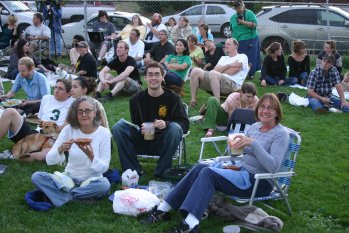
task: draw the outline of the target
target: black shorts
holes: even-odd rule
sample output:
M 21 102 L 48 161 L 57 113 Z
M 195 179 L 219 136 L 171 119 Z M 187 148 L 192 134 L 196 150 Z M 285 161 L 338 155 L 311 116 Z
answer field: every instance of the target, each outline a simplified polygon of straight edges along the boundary
M 16 134 L 14 131 L 15 135 L 14 135 L 8 138 L 15 143 L 22 139 L 26 136 L 31 134 L 38 133 L 38 132 L 30 127 L 28 123 L 25 122 L 25 120 L 23 120 L 23 123 L 21 127 Z

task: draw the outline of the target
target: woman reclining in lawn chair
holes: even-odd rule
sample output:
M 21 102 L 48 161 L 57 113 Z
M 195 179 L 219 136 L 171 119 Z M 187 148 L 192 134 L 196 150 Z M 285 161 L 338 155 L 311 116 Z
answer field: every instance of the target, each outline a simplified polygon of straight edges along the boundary
M 236 195 L 250 197 L 253 187 L 255 181 L 254 174 L 267 172 L 273 173 L 277 172 L 282 165 L 284 155 L 288 148 L 289 134 L 280 123 L 283 117 L 280 103 L 275 94 L 268 93 L 262 96 L 257 104 L 255 112 L 256 118 L 260 121 L 252 125 L 248 130 L 245 136 L 240 136 L 240 140 L 233 145 L 234 148 L 244 148 L 244 155 L 241 162 L 241 167 L 239 171 L 234 170 L 209 167 L 203 164 L 197 164 L 176 186 L 160 206 L 154 208 L 146 219 L 141 222 L 146 223 L 154 223 L 169 219 L 169 211 L 172 209 L 179 209 L 184 215 L 185 219 L 182 221 L 177 229 L 169 232 L 199 232 L 199 223 L 215 191 L 219 191 L 231 195 Z M 266 180 L 261 180 L 257 190 L 256 196 L 268 195 L 272 190 L 273 186 Z

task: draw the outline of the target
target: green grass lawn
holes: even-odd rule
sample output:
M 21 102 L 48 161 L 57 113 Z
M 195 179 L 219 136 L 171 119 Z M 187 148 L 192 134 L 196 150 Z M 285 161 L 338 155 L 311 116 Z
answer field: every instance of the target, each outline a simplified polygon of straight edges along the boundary
M 349 144 L 348 140 L 349 132 L 349 115 L 332 113 L 321 115 L 315 115 L 309 108 L 295 107 L 283 102 L 284 119 L 283 124 L 300 132 L 302 143 L 300 153 L 297 161 L 296 172 L 290 192 L 289 198 L 293 212 L 292 217 L 286 216 L 257 204 L 270 214 L 277 216 L 284 222 L 283 232 L 315 232 L 349 232 Z M 30 210 L 24 200 L 24 194 L 34 188 L 30 179 L 33 172 L 38 171 L 52 172 L 56 170 L 64 170 L 59 166 L 48 166 L 40 162 L 28 163 L 6 160 L 0 160 L 0 164 L 4 164 L 9 166 L 7 174 L 0 176 L 0 232 L 141 232 L 163 232 L 179 222 L 181 217 L 177 212 L 173 213 L 171 222 L 150 226 L 144 226 L 139 223 L 137 218 L 113 214 L 112 203 L 105 199 L 96 204 L 89 204 L 78 202 L 71 202 L 60 208 L 56 208 L 46 213 L 41 213 Z M 111 101 L 104 104 L 107 113 L 110 126 L 114 125 L 121 117 L 130 120 L 128 106 L 130 97 L 116 97 Z M 200 139 L 204 134 L 199 124 L 190 124 L 191 133 L 187 140 L 187 153 L 189 162 L 193 164 L 197 161 L 200 149 Z M 222 228 L 229 223 L 211 215 L 209 218 L 201 223 L 202 232 L 222 232 Z M 289 93 L 294 92 L 301 96 L 305 96 L 305 91 L 284 87 L 273 87 L 261 88 L 256 77 L 254 81 L 258 88 L 258 97 L 267 92 L 283 91 Z M 146 175 L 140 179 L 140 183 L 146 185 L 148 181 L 153 179 L 152 171 L 155 167 L 155 161 L 149 160 L 142 160 Z M 188 109 L 190 116 L 198 115 L 199 107 L 210 97 L 207 93 L 199 91 L 198 107 Z M 111 167 L 120 168 L 115 142 L 112 154 Z M 13 143 L 5 138 L 0 141 L 0 151 L 11 148 Z M 189 82 L 186 83 L 184 102 L 189 103 L 190 99 Z M 285 211 L 282 201 L 270 202 L 271 205 Z M 10 83 L 5 83 L 6 90 L 10 89 Z M 114 184 L 111 191 L 117 190 L 118 186 Z M 249 232 L 245 230 L 241 232 Z

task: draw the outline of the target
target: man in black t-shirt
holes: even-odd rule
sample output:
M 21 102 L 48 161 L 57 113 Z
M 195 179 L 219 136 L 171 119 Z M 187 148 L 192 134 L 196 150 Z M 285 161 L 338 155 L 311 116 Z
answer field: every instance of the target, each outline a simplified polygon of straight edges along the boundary
M 213 41 L 208 39 L 207 41 L 206 39 L 204 43 L 206 51 L 205 54 L 205 64 L 203 68 L 203 70 L 208 71 L 213 70 L 213 69 L 216 65 L 222 56 L 226 56 L 225 55 L 223 48 L 221 46 L 219 47 L 216 46 Z
M 153 45 L 152 49 L 148 52 L 147 52 L 145 57 L 143 61 L 144 61 L 144 65 L 148 64 L 153 60 L 160 63 L 164 63 L 167 55 L 175 53 L 175 49 L 174 45 L 169 42 L 168 39 L 168 32 L 165 30 L 161 30 L 158 32 L 158 36 L 160 41 L 157 43 Z
M 111 100 L 113 96 L 122 91 L 123 93 L 128 95 L 132 95 L 140 91 L 142 87 L 140 76 L 135 59 L 128 55 L 129 48 L 128 44 L 124 41 L 119 41 L 117 45 L 116 51 L 117 57 L 109 63 L 101 70 L 99 76 L 100 82 L 97 88 L 96 97 L 101 101 L 106 101 Z M 106 96 L 101 99 L 101 92 L 106 89 L 110 89 L 112 91 Z M 110 70 L 114 70 L 118 73 L 116 77 L 109 73 Z
M 122 119 L 113 126 L 111 131 L 114 139 L 117 143 L 119 158 L 123 171 L 129 169 L 136 170 L 139 175 L 143 175 L 143 170 L 137 159 L 137 154 L 142 154 L 157 155 L 160 157 L 154 172 L 155 177 L 161 177 L 166 170 L 172 167 L 172 158 L 175 153 L 182 138 L 182 133 L 187 133 L 189 126 L 189 122 L 180 97 L 169 90 L 162 88 L 161 84 L 164 79 L 165 72 L 163 68 L 160 64 L 153 62 L 148 65 L 145 69 L 145 80 L 148 84 L 148 88 L 133 96 L 130 101 L 130 114 L 132 123 Z M 144 122 L 151 122 L 155 132 L 154 138 L 144 138 L 145 126 Z

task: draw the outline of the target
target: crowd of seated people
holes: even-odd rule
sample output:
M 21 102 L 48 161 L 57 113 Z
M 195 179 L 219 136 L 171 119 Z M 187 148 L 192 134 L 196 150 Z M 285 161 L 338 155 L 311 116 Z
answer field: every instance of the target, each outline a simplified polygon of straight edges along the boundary
M 206 132 L 202 136 L 214 137 L 217 125 L 225 125 L 229 117 L 236 108 L 254 109 L 258 122 L 252 126 L 242 138 L 239 147 L 246 147 L 245 165 L 231 177 L 223 169 L 210 170 L 202 165 L 195 166 L 159 207 L 154 208 L 145 222 L 154 223 L 168 214 L 171 209 L 180 209 L 186 213 L 182 228 L 198 230 L 202 214 L 215 190 L 230 194 L 251 194 L 254 181 L 253 174 L 260 172 L 274 172 L 278 170 L 288 145 L 288 134 L 280 123 L 283 117 L 281 105 L 276 96 L 269 93 L 258 98 L 255 84 L 245 81 L 250 68 L 247 55 L 239 52 L 240 42 L 233 38 L 226 39 L 223 46 L 216 45 L 207 24 L 199 24 L 198 33 L 194 33 L 186 17 L 181 17 L 177 24 L 173 18 L 166 28 L 159 13 L 154 13 L 151 22 L 144 25 L 139 15 L 134 15 L 130 24 L 117 34 L 105 11 L 99 11 L 99 21 L 93 27 L 95 31 L 104 29 L 106 40 L 100 44 L 88 43 L 82 35 L 75 35 L 69 55 L 72 72 L 78 76 L 75 80 L 61 79 L 57 81 L 52 95 L 46 76 L 47 70 L 33 54 L 30 48 L 31 43 L 50 38 L 39 14 L 34 15 L 33 26 L 24 32 L 24 38 L 19 39 L 11 56 L 8 77 L 15 80 L 11 90 L 5 94 L 0 84 L 0 101 L 14 97 L 20 89 L 24 90 L 27 99 L 16 108 L 3 110 L 0 120 L 0 139 L 7 135 L 14 144 L 28 135 L 39 133 L 41 123 L 35 131 L 25 121 L 25 115 L 38 114 L 39 122 L 54 121 L 59 127 L 59 136 L 51 148 L 27 154 L 23 161 L 45 160 L 48 166 L 66 162 L 63 175 L 73 179 L 73 188 L 62 187 L 57 176 L 47 172 L 35 172 L 32 176 L 32 184 L 57 208 L 73 200 L 96 198 L 100 199 L 109 193 L 110 184 L 103 174 L 109 168 L 112 150 L 110 141 L 105 139 L 111 137 L 108 121 L 102 102 L 112 101 L 119 94 L 130 96 L 130 117 L 133 124 L 119 119 L 112 128 L 112 135 L 116 143 L 122 169 L 134 168 L 140 176 L 145 174 L 136 157 L 137 152 L 157 152 L 161 156 L 154 173 L 155 177 L 162 178 L 165 170 L 172 167 L 172 156 L 183 136 L 189 129 L 189 121 L 181 98 L 167 89 L 182 89 L 186 79 L 190 79 L 190 107 L 198 106 L 198 91 L 205 91 L 214 95 L 207 100 L 207 108 L 201 128 Z M 292 43 L 293 52 L 288 58 L 289 72 L 287 78 L 287 67 L 280 42 L 270 43 L 263 63 L 260 86 L 270 85 L 280 86 L 298 84 L 306 87 L 311 109 L 318 113 L 328 112 L 329 103 L 345 112 L 349 112 L 349 103 L 345 100 L 343 90 L 349 90 L 349 73 L 345 74 L 342 84 L 340 78 L 342 59 L 340 53 L 335 50 L 335 41 L 326 41 L 322 52 L 318 56 L 316 69 L 310 70 L 310 59 L 303 41 L 297 40 Z M 145 120 L 153 123 L 157 137 L 152 143 L 143 138 Z M 257 195 L 269 194 L 273 187 L 266 181 L 257 191 Z M 74 138 L 87 138 L 93 141 L 84 145 L 74 142 Z M 144 67 L 144 78 L 147 86 L 143 91 L 140 67 Z M 109 48 L 107 64 L 97 69 Z M 11 36 L 15 36 L 15 24 L 9 19 L 8 30 L 13 29 Z M 248 177 L 251 183 L 245 186 L 240 181 L 242 177 Z M 339 99 L 332 95 L 332 87 L 337 88 Z M 269 162 L 259 161 L 256 156 L 267 158 Z M 193 201 L 200 197 L 200 203 Z M 323 81 L 329 76 L 330 82 Z M 99 46 L 99 54 L 95 53 Z M 42 34 L 35 34 L 39 30 Z

